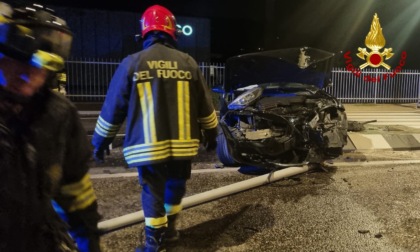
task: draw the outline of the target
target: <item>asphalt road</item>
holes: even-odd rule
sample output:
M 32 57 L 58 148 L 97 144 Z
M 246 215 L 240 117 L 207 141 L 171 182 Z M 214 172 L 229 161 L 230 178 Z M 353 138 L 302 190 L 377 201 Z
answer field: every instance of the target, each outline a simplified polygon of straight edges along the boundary
M 364 251 L 387 252 L 406 251 L 415 252 L 420 251 L 420 183 L 420 152 L 391 152 L 384 151 L 367 153 L 347 153 L 323 169 L 294 176 L 205 203 L 184 210 L 179 222 L 182 238 L 180 242 L 168 251 L 308 251 L 315 252 Z M 140 190 L 136 176 L 120 177 L 107 170 L 108 178 L 98 178 L 93 174 L 93 182 L 98 195 L 100 209 L 105 221 L 142 210 L 139 200 Z M 216 161 L 209 160 L 202 162 L 198 159 L 194 167 L 195 171 L 209 167 L 211 171 L 194 173 L 188 184 L 187 197 L 251 179 L 256 176 L 244 175 L 236 171 L 215 169 L 213 165 Z M 105 234 L 102 238 L 105 252 L 131 252 L 141 239 L 142 222 L 135 225 Z

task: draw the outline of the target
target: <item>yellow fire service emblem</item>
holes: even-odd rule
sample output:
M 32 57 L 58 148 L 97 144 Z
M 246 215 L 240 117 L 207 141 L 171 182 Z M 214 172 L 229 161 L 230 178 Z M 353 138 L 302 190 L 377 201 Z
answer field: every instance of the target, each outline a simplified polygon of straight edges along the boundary
M 386 41 L 382 33 L 382 29 L 379 22 L 379 19 L 376 13 L 375 13 L 370 29 L 370 30 L 365 39 L 365 45 L 372 51 L 369 52 L 364 48 L 359 47 L 357 55 L 360 59 L 366 60 L 366 63 L 360 65 L 360 70 L 368 66 L 378 68 L 376 67 L 382 66 L 388 70 L 390 69 L 390 66 L 384 62 L 384 57 L 386 61 L 387 60 L 392 57 L 395 53 L 392 53 L 392 48 L 385 48 L 382 53 L 380 51 L 385 45 Z

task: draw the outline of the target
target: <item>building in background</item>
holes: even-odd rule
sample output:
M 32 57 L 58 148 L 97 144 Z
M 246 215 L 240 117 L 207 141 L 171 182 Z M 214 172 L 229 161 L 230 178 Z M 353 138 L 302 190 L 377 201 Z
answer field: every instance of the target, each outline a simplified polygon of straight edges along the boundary
M 136 34 L 140 34 L 139 13 L 118 11 L 92 10 L 87 9 L 65 8 L 57 6 L 51 6 L 59 15 L 66 19 L 74 34 L 74 38 L 72 52 L 72 57 L 77 58 L 110 58 L 119 59 L 127 55 L 141 50 L 142 46 L 142 40 L 136 40 Z M 177 22 L 186 34 L 179 38 L 179 49 L 189 54 L 199 61 L 211 61 L 210 34 L 210 20 L 205 18 L 177 17 Z

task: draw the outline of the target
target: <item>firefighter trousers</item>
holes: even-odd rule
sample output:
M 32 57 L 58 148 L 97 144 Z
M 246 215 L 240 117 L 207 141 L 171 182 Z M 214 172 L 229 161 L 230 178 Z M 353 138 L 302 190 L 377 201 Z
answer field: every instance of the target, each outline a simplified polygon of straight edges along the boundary
M 167 227 L 167 216 L 179 213 L 182 209 L 181 202 L 186 190 L 186 182 L 191 176 L 191 160 L 175 160 L 158 164 L 152 164 L 138 167 L 139 178 L 139 182 L 142 188 L 141 197 L 142 206 L 145 218 L 145 225 L 154 228 Z

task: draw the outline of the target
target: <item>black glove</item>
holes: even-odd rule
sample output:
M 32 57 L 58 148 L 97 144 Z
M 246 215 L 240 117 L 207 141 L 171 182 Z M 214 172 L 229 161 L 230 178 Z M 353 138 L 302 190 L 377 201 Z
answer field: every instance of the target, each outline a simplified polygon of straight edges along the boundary
M 95 148 L 93 151 L 93 157 L 95 161 L 97 164 L 101 164 L 104 163 L 105 159 L 104 157 L 105 153 L 108 155 L 110 155 L 110 150 L 109 145 L 104 148 Z
M 212 129 L 204 130 L 203 131 L 203 145 L 208 152 L 215 150 L 217 146 L 217 140 L 216 142 L 217 132 L 217 128 Z

